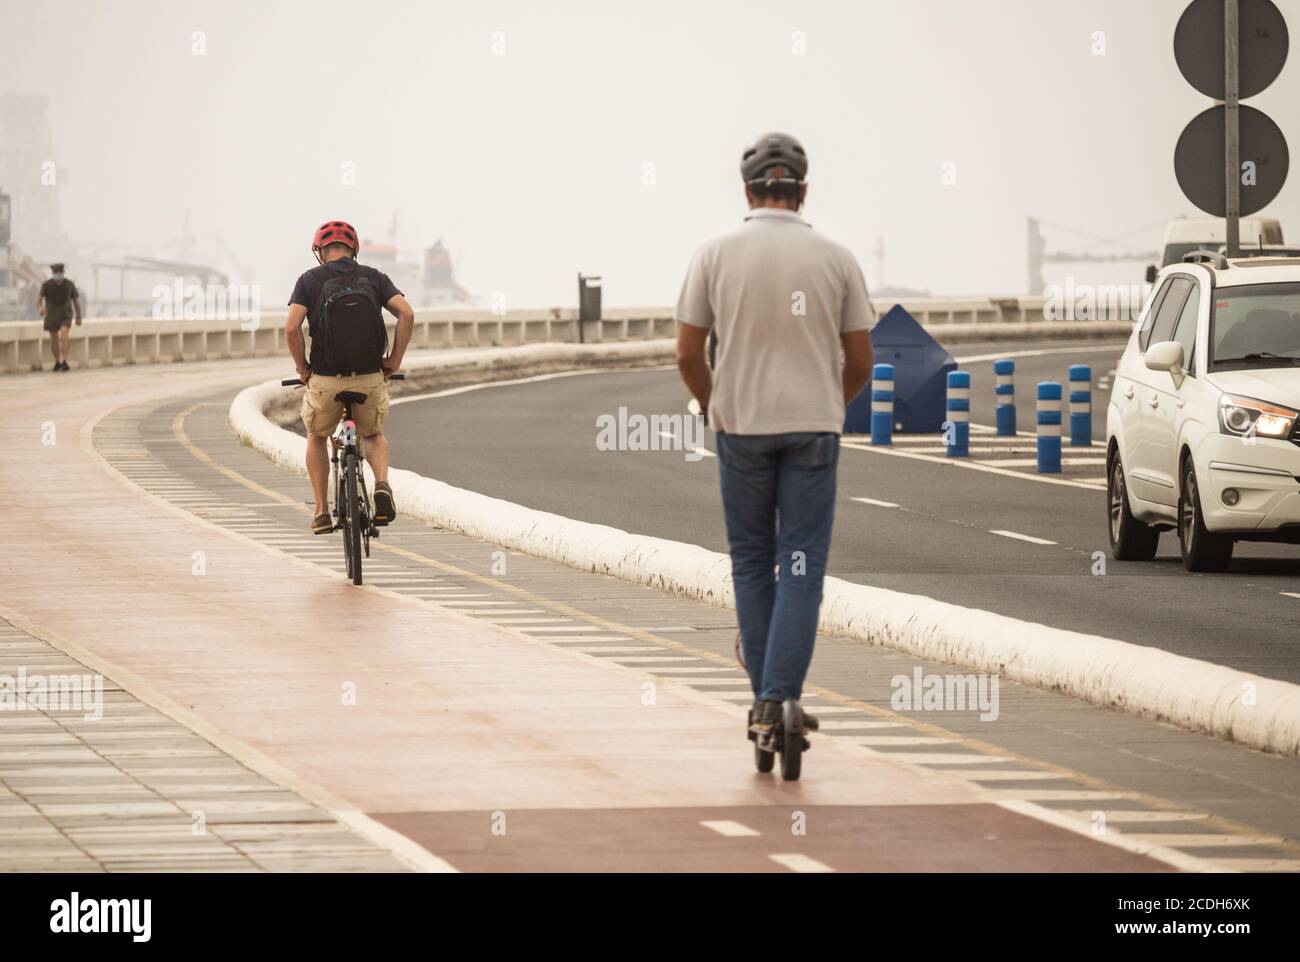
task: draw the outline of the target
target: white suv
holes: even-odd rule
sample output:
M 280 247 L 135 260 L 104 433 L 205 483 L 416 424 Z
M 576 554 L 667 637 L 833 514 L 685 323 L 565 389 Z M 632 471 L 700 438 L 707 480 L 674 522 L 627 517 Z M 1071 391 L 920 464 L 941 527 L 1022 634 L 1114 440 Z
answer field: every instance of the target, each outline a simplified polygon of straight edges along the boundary
M 1239 539 L 1300 544 L 1300 258 L 1259 257 L 1228 260 L 1216 252 L 1197 252 L 1159 272 L 1151 297 L 1117 367 L 1107 416 L 1109 533 L 1113 557 L 1124 561 L 1153 559 L 1161 531 L 1178 529 L 1183 565 L 1190 571 L 1225 570 Z

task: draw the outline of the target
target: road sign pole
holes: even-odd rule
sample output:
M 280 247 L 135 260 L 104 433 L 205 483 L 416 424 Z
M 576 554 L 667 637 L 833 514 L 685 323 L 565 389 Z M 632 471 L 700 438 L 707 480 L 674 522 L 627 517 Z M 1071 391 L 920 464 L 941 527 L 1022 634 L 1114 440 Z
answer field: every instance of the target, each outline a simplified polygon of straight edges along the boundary
M 1239 0 L 1224 0 L 1225 109 L 1226 241 L 1227 257 L 1240 256 L 1240 195 L 1241 181 L 1239 93 Z

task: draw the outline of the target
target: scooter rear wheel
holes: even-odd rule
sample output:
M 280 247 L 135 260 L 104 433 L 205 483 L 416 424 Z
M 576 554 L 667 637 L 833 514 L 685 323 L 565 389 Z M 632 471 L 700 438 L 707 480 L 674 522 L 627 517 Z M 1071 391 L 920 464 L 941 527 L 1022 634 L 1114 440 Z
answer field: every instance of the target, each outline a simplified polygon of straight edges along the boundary
M 798 781 L 801 775 L 802 754 L 806 745 L 803 728 L 802 709 L 796 701 L 786 701 L 783 706 L 783 716 L 780 736 L 781 774 L 784 781 Z

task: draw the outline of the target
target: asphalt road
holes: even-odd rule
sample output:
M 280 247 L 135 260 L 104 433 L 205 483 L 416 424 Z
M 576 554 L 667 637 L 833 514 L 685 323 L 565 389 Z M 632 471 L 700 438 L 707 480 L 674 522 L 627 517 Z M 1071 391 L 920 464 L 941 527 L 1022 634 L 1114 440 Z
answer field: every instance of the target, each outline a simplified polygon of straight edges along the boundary
M 1300 556 L 1300 547 L 1241 544 L 1229 573 L 1197 576 L 1182 571 L 1175 535 L 1163 535 L 1157 562 L 1145 563 L 1097 562 L 1107 545 L 1104 491 L 1044 482 L 1029 475 L 1012 476 L 847 446 L 841 456 L 837 521 L 829 570 L 838 577 L 998 612 L 1018 618 L 1136 642 L 1290 681 L 1300 681 L 1300 596 Z M 395 404 L 387 427 L 398 465 L 467 489 L 570 517 L 726 551 L 714 457 L 689 462 L 681 451 L 601 451 L 596 446 L 596 417 L 626 407 L 630 413 L 678 413 L 688 397 L 674 370 L 582 374 Z M 1122 347 L 1089 345 L 966 346 L 952 352 L 961 359 L 1037 350 L 1051 353 L 1016 358 L 1020 428 L 1032 430 L 1034 382 L 1050 378 L 1064 381 L 1069 363 L 1090 363 L 1094 370 L 1094 431 L 1100 439 L 1108 395 L 1097 383 L 1114 368 Z M 993 423 L 992 359 L 962 363 L 974 378 L 973 422 Z

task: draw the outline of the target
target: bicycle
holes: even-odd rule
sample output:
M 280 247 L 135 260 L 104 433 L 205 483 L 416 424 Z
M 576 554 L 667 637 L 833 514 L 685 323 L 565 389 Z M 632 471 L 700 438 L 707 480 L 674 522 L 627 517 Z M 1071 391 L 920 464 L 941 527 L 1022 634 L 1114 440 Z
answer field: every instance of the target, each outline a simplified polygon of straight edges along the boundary
M 365 459 L 363 439 L 358 436 L 352 412 L 353 404 L 363 404 L 367 398 L 365 393 L 344 390 L 334 397 L 343 404 L 343 413 L 339 424 L 331 438 L 331 476 L 329 486 L 335 493 L 334 504 L 335 530 L 342 530 L 347 577 L 357 586 L 363 584 L 363 556 L 368 559 L 370 538 L 379 539 L 379 531 L 373 520 L 373 509 L 362 468 Z M 299 378 L 281 380 L 282 386 L 306 386 Z M 389 380 L 405 380 L 404 373 L 390 375 Z

